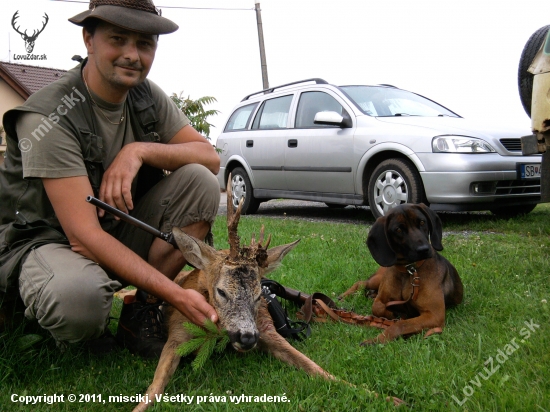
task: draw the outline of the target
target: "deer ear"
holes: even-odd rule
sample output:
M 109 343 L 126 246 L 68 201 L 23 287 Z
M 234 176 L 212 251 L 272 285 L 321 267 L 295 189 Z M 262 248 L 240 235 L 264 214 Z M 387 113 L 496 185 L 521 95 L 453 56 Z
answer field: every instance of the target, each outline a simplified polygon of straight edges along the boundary
M 216 258 L 217 254 L 216 250 L 203 242 L 185 233 L 178 227 L 174 227 L 172 232 L 175 240 L 186 261 L 196 268 L 203 269 Z
M 268 255 L 267 262 L 268 266 L 264 269 L 263 274 L 264 275 L 273 271 L 278 267 L 283 259 L 300 241 L 300 238 L 292 243 L 278 246 L 272 248 L 267 251 Z
M 387 267 L 393 266 L 396 261 L 396 254 L 390 246 L 387 239 L 386 232 L 386 225 L 387 217 L 379 217 L 375 222 L 369 231 L 366 243 L 372 256 L 377 263 L 382 266 Z

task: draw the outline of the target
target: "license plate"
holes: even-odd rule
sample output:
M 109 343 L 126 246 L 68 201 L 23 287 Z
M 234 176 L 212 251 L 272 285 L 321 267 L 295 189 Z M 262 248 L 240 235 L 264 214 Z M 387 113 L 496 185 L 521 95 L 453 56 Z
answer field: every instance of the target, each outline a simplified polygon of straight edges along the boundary
M 520 178 L 523 179 L 540 178 L 541 176 L 541 164 L 520 164 Z

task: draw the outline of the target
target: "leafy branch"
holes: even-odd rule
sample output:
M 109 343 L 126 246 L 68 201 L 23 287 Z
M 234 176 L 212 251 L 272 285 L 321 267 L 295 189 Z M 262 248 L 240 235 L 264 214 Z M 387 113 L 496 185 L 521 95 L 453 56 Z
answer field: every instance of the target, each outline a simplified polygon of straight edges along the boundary
M 219 329 L 212 321 L 207 319 L 205 322 L 204 327 L 200 327 L 192 323 L 188 322 L 183 323 L 183 328 L 188 334 L 192 336 L 192 339 L 182 344 L 176 349 L 176 353 L 183 357 L 189 355 L 194 352 L 197 352 L 196 356 L 191 365 L 194 371 L 201 369 L 214 352 L 222 352 L 230 341 L 227 331 Z
M 176 105 L 188 118 L 192 126 L 200 133 L 210 140 L 210 127 L 213 125 L 207 121 L 208 117 L 217 115 L 219 111 L 214 109 L 210 110 L 206 110 L 204 106 L 217 102 L 217 98 L 210 96 L 206 96 L 193 100 L 190 96 L 184 97 L 181 91 L 178 97 L 174 92 L 170 97 Z

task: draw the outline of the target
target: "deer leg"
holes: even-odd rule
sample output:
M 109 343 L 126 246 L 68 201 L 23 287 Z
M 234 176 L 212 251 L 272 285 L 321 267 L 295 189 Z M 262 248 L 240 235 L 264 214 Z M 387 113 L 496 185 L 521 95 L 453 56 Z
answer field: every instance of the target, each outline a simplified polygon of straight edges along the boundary
M 155 395 L 162 394 L 168 382 L 174 373 L 180 361 L 181 357 L 177 355 L 175 350 L 180 343 L 178 342 L 167 342 L 162 352 L 155 372 L 153 381 L 147 390 L 146 394 L 148 397 L 149 403 L 142 402 L 134 408 L 133 412 L 143 412 L 155 403 Z
M 155 402 L 155 395 L 162 395 L 167 384 L 173 375 L 180 362 L 181 357 L 176 354 L 176 348 L 185 342 L 189 341 L 191 338 L 183 328 L 182 323 L 188 320 L 182 315 L 174 310 L 171 314 L 168 314 L 168 320 L 169 328 L 168 339 L 163 349 L 155 372 L 153 381 L 147 390 L 146 394 L 150 403 L 141 402 L 132 412 L 143 412 Z

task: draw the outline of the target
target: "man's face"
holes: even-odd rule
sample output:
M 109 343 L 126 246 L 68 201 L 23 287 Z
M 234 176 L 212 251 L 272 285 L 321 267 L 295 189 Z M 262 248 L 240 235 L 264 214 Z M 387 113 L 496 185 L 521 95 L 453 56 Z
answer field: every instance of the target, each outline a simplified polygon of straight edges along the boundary
M 157 35 L 142 34 L 124 29 L 102 21 L 97 27 L 93 36 L 84 29 L 84 39 L 88 52 L 90 62 L 101 78 L 102 83 L 119 90 L 127 90 L 143 82 L 151 69 L 157 46 Z

